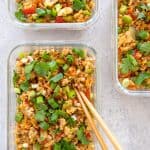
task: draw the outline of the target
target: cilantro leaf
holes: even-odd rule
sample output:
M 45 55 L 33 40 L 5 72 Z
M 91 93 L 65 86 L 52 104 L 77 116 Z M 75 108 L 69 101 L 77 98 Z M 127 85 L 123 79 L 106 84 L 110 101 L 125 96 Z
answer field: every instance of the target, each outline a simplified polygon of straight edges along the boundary
M 77 55 L 82 58 L 86 57 L 85 56 L 85 51 L 81 49 L 75 48 L 74 47 L 72 51 Z
M 144 11 L 142 10 L 147 11 L 148 10 L 148 6 L 145 4 L 143 3 L 139 5 L 138 8 L 140 11 Z
M 145 80 L 149 78 L 150 78 L 150 73 L 149 73 L 143 72 L 145 73 L 140 73 L 135 80 L 135 82 L 137 85 L 141 85 L 143 82 Z
M 17 74 L 14 70 L 13 79 L 13 83 L 15 87 L 17 82 L 19 80 L 19 76 L 18 73 Z
M 40 128 L 42 128 L 44 130 L 48 130 L 49 128 L 49 124 L 46 122 L 44 121 L 39 124 Z
M 146 16 L 143 12 L 139 12 L 138 14 L 138 18 L 137 19 L 143 20 L 147 17 Z
M 68 125 L 73 126 L 76 124 L 76 120 L 73 119 L 75 118 L 69 117 L 67 120 Z
M 25 92 L 26 91 L 28 91 L 29 87 L 29 82 L 27 81 L 24 82 L 20 84 L 20 89 Z
M 21 10 L 17 11 L 15 13 L 16 18 L 22 22 L 25 22 L 26 20 L 25 16 Z
M 89 142 L 86 137 L 84 133 L 85 128 L 82 126 L 78 129 L 77 133 L 77 137 L 80 142 L 85 145 L 89 144 Z
M 73 0 L 73 8 L 75 11 L 79 11 L 81 9 L 85 9 L 85 1 L 83 0 Z
M 146 55 L 150 54 L 150 42 L 145 42 L 143 43 L 139 43 L 137 46 L 138 50 L 141 52 L 146 54 Z
M 42 59 L 46 60 L 46 61 L 50 59 L 50 55 L 46 52 L 45 51 L 42 55 Z
M 30 78 L 30 74 L 32 71 L 34 67 L 35 63 L 35 61 L 34 61 L 29 64 L 25 66 L 25 75 L 28 81 Z
M 54 150 L 75 150 L 76 149 L 74 144 L 63 139 L 57 143 L 54 144 L 53 149 Z
M 34 61 L 29 64 L 25 66 L 25 73 L 28 74 L 26 73 L 31 73 L 31 71 L 32 71 L 34 67 L 35 61 Z
M 39 62 L 35 64 L 34 70 L 38 75 L 43 76 L 47 76 L 49 69 L 49 64 L 45 62 Z
M 125 74 L 131 71 L 135 71 L 137 69 L 138 65 L 138 63 L 135 58 L 131 55 L 127 54 L 127 57 L 122 59 L 121 69 L 121 73 Z

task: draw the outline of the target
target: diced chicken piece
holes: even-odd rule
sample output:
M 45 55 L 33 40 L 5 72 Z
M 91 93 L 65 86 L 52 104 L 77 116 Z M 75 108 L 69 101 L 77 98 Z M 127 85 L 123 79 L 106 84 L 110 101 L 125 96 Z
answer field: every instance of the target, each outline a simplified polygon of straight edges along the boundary
M 58 16 L 65 16 L 69 15 L 73 13 L 73 9 L 70 7 L 66 7 L 62 9 L 58 12 Z

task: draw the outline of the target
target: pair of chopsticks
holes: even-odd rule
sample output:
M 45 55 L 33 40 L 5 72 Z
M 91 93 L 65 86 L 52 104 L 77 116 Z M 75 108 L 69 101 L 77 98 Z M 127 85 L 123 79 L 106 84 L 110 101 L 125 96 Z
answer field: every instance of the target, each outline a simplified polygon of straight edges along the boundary
M 93 130 L 101 146 L 102 150 L 108 150 L 108 148 L 102 136 L 99 132 L 98 129 L 97 129 L 93 119 L 92 118 L 90 113 L 89 112 L 89 111 L 90 110 L 90 111 L 93 115 L 99 124 L 101 128 L 102 128 L 104 132 L 107 136 L 108 138 L 111 142 L 115 149 L 116 150 L 122 150 L 122 149 L 117 140 L 111 132 L 104 121 L 103 120 L 102 118 L 98 113 L 91 103 L 88 99 L 83 92 L 81 92 L 76 89 L 75 89 L 78 99 L 81 104 L 87 118 L 91 127 Z M 89 108 L 89 110 L 87 109 L 87 107 Z

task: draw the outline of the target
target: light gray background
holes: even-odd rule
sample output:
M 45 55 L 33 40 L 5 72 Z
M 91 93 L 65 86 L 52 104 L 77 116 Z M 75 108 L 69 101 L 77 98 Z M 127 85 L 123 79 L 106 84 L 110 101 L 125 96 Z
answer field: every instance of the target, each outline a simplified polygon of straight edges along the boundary
M 1 0 L 0 9 L 0 77 L 1 81 L 0 86 L 1 91 L 0 108 L 0 150 L 6 150 L 6 136 L 7 126 L 6 122 L 7 106 L 7 62 L 8 56 L 12 48 L 18 44 L 26 41 L 47 40 L 51 41 L 56 40 L 83 40 L 94 47 L 97 50 L 99 62 L 102 64 L 97 66 L 101 76 L 98 77 L 98 88 L 101 87 L 101 91 L 98 92 L 98 99 L 101 104 L 101 109 L 99 111 L 108 125 L 115 134 L 119 140 L 125 150 L 149 150 L 150 144 L 150 98 L 138 98 L 126 96 L 118 93 L 114 87 L 114 83 L 112 78 L 114 69 L 112 64 L 113 58 L 113 51 L 111 48 L 111 22 L 112 18 L 111 11 L 112 5 L 111 0 L 102 0 L 100 5 L 101 9 L 101 16 L 96 24 L 92 27 L 86 31 L 25 31 L 14 26 L 10 20 L 6 10 L 5 2 Z

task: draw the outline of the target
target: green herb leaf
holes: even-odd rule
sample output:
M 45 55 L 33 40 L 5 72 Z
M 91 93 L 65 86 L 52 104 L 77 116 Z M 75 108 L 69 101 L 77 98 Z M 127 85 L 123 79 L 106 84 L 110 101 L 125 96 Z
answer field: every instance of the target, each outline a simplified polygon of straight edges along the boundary
M 54 150 L 76 150 L 75 145 L 74 144 L 63 139 L 57 143 L 54 144 L 53 149 Z
M 69 117 L 67 120 L 68 125 L 73 126 L 76 124 L 76 120 L 73 119 L 75 118 Z
M 131 55 L 127 54 L 127 57 L 122 59 L 121 69 L 121 73 L 125 74 L 131 71 L 136 71 L 137 67 L 138 67 L 138 63 L 135 58 Z
M 142 40 L 148 39 L 149 35 L 149 32 L 147 31 L 142 30 L 136 33 L 136 38 Z
M 58 128 L 54 130 L 53 133 L 56 134 L 60 133 L 61 132 L 60 128 Z
M 25 66 L 25 74 L 28 81 L 30 78 L 30 74 L 32 71 L 34 67 L 35 63 L 35 61 L 34 61 L 29 64 Z
M 69 55 L 65 58 L 67 58 L 67 62 L 70 64 L 72 64 L 74 61 L 74 57 L 72 55 Z
M 35 106 L 37 110 L 44 110 L 44 111 L 48 110 L 48 106 L 45 104 L 39 104 L 35 103 Z
M 84 133 L 85 128 L 82 126 L 78 129 L 77 133 L 77 137 L 80 142 L 85 145 L 89 144 L 89 142 L 86 137 Z
M 52 123 L 56 123 L 60 117 L 66 118 L 67 120 L 68 116 L 68 115 L 65 111 L 61 110 L 55 110 L 52 114 L 50 118 L 50 122 Z
M 148 10 L 148 6 L 145 4 L 143 3 L 139 5 L 138 8 L 140 11 L 144 11 L 142 10 L 147 11 Z
M 16 112 L 15 118 L 16 122 L 20 123 L 23 119 L 23 113 L 22 112 L 18 112 L 17 114 Z
M 137 19 L 143 20 L 147 17 L 146 16 L 143 12 L 141 12 L 138 14 L 138 18 Z
M 27 81 L 24 82 L 20 84 L 20 89 L 25 92 L 28 91 L 29 87 L 29 82 Z
M 45 122 L 41 122 L 39 126 L 41 127 L 39 128 L 42 128 L 44 130 L 48 130 L 49 128 L 49 124 L 48 123 L 44 121 Z
M 51 61 L 49 64 L 50 69 L 52 72 L 57 70 L 58 68 L 57 62 L 55 61 Z
M 42 58 L 45 60 L 49 60 L 50 59 L 50 55 L 46 52 L 45 51 L 42 55 Z
M 63 150 L 61 148 L 61 144 L 59 143 L 55 143 L 53 147 L 53 150 Z
M 49 105 L 54 109 L 58 108 L 59 106 L 57 102 L 52 98 L 48 100 Z
M 41 147 L 39 143 L 35 143 L 33 146 L 33 150 L 41 150 Z
M 64 74 L 60 73 L 50 79 L 50 82 L 52 82 L 56 83 L 62 79 L 63 79 L 63 75 Z
M 54 90 L 56 88 L 57 84 L 52 82 L 50 83 L 50 87 Z
M 70 66 L 66 64 L 62 67 L 64 71 L 67 71 L 69 67 Z
M 45 112 L 41 110 L 42 111 L 37 111 L 35 115 L 35 119 L 40 122 L 40 121 L 44 121 L 46 116 L 45 117 L 46 113 Z
M 141 52 L 146 54 L 146 55 L 150 54 L 150 42 L 145 42 L 143 43 L 139 43 L 137 46 L 138 50 Z
M 25 22 L 26 20 L 25 16 L 21 10 L 19 10 L 15 12 L 15 15 L 18 20 L 22 22 Z
M 54 96 L 58 96 L 60 89 L 61 89 L 59 85 L 58 84 L 54 90 Z
M 36 103 L 39 104 L 40 104 L 44 103 L 44 99 L 43 96 L 40 96 L 36 98 Z
M 56 111 L 51 115 L 50 120 L 52 123 L 56 123 L 58 121 L 59 115 L 57 111 Z
M 47 11 L 41 8 L 37 8 L 36 10 L 36 14 L 37 13 L 39 17 L 44 17 L 47 13 L 45 12 Z
M 84 0 L 73 0 L 73 8 L 75 11 L 79 11 L 81 9 L 85 9 L 85 7 L 86 5 Z
M 145 73 L 140 73 L 135 80 L 135 82 L 137 85 L 141 85 L 143 82 L 145 80 L 149 78 L 150 78 L 150 73 L 149 73 L 143 72 Z
M 75 48 L 74 47 L 72 51 L 74 52 L 74 53 L 82 58 L 86 57 L 85 56 L 85 51 L 81 49 Z
M 39 62 L 35 64 L 34 70 L 38 75 L 43 76 L 47 76 L 49 69 L 49 64 L 45 62 Z
M 13 78 L 13 82 L 15 88 L 17 82 L 19 79 L 19 75 L 14 71 Z

